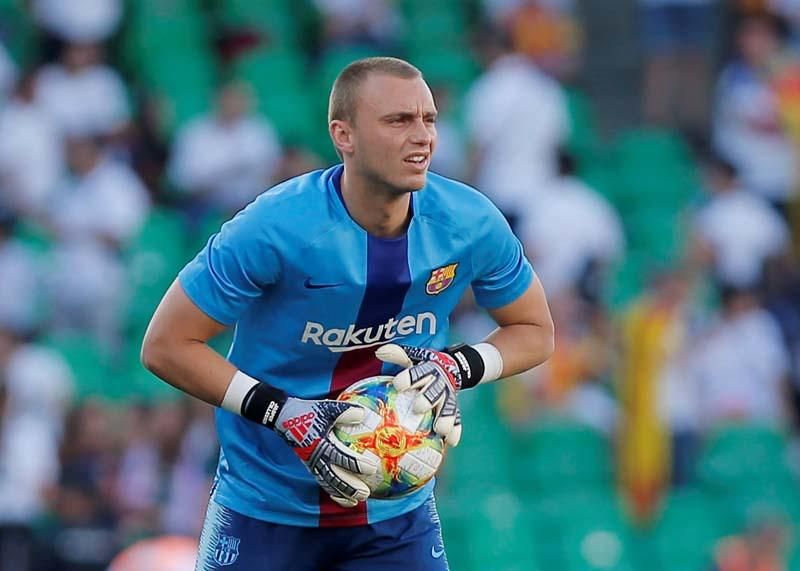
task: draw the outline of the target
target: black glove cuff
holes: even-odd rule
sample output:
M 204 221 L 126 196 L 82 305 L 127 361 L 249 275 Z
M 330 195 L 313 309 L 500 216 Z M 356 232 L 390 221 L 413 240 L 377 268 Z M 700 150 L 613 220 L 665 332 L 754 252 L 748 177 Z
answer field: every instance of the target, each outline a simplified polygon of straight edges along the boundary
M 241 416 L 257 423 L 273 428 L 280 411 L 287 400 L 287 396 L 283 391 L 264 383 L 259 382 L 247 394 L 242 403 Z
M 477 385 L 483 377 L 485 370 L 485 365 L 482 357 L 476 349 L 469 345 L 463 343 L 445 349 L 444 352 L 453 357 L 459 368 L 462 381 L 461 390 L 471 388 Z

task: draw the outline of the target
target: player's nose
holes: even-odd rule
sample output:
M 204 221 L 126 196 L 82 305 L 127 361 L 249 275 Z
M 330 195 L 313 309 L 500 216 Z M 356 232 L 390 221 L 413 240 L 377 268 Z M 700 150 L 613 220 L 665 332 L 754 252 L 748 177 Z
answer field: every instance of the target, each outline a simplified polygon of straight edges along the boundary
M 421 145 L 429 145 L 432 143 L 434 134 L 427 123 L 420 117 L 415 119 L 412 131 L 410 137 L 411 142 Z

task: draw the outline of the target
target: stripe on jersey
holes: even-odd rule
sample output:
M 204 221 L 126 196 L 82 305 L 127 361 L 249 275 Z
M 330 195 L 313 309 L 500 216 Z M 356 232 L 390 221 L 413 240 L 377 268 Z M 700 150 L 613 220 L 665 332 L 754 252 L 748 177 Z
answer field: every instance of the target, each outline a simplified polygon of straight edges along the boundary
M 367 252 L 367 276 L 365 290 L 356 321 L 356 328 L 364 328 L 383 324 L 400 313 L 411 282 L 408 260 L 408 243 L 407 236 L 392 240 L 385 240 L 368 235 Z M 374 346 L 343 353 L 333 371 L 330 388 L 330 395 L 333 399 L 342 391 L 358 380 L 381 374 L 382 362 L 376 358 Z M 368 524 L 366 502 L 361 502 L 356 508 L 344 508 L 332 501 L 328 495 L 320 490 L 320 527 L 332 527 L 362 525 Z

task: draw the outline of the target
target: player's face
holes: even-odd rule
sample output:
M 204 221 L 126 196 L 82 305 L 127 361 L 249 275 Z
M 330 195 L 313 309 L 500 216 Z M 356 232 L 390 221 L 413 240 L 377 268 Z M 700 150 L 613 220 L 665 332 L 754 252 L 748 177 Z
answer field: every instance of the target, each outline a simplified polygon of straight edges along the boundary
M 437 139 L 435 121 L 437 112 L 430 89 L 422 78 L 408 79 L 380 74 L 376 74 L 369 77 L 359 88 L 358 105 L 352 130 L 353 158 L 359 169 L 367 176 L 375 179 L 387 187 L 402 193 L 421 189 L 425 185 L 427 172 Z

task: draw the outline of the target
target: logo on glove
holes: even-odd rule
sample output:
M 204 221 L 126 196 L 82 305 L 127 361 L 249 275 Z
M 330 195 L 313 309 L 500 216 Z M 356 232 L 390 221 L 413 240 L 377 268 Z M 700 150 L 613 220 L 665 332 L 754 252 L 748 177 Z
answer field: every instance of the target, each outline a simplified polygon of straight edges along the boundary
M 304 439 L 312 425 L 315 417 L 315 413 L 311 411 L 300 416 L 288 419 L 281 425 L 288 431 L 289 431 L 298 443 Z

